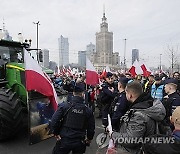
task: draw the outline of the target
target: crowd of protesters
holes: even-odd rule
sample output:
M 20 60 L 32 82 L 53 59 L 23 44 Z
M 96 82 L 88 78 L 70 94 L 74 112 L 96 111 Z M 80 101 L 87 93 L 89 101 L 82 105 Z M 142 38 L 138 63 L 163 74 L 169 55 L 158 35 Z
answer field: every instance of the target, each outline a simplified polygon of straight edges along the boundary
M 102 125 L 105 129 L 108 124 L 108 113 L 111 117 L 112 125 L 114 131 L 120 133 L 120 137 L 127 138 L 142 138 L 149 137 L 155 135 L 173 136 L 175 139 L 175 143 L 172 145 L 168 145 L 168 150 L 166 145 L 160 144 L 155 146 L 146 144 L 142 149 L 142 144 L 123 144 L 118 145 L 122 153 L 139 153 L 143 151 L 147 153 L 162 153 L 162 149 L 166 149 L 163 153 L 173 154 L 180 153 L 180 76 L 179 72 L 174 72 L 172 76 L 168 76 L 164 73 L 151 75 L 145 77 L 141 75 L 137 75 L 133 78 L 130 73 L 123 74 L 107 72 L 100 80 L 100 84 L 95 86 L 87 85 L 85 79 L 85 74 L 76 75 L 69 77 L 62 77 L 61 87 L 68 92 L 67 102 L 71 102 L 74 95 L 74 87 L 79 83 L 83 85 L 85 97 L 84 96 L 85 104 L 95 113 L 95 106 L 97 107 L 98 117 L 102 119 Z M 53 81 L 56 82 L 57 78 Z

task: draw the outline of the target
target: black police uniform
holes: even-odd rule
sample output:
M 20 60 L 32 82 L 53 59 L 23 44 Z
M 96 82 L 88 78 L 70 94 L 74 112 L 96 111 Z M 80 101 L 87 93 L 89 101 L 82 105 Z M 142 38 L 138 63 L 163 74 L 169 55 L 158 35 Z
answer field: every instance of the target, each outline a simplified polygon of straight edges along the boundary
M 57 141 L 56 145 L 53 150 L 54 154 L 58 153 L 63 154 L 68 154 L 71 150 L 73 154 L 81 154 L 85 153 L 86 148 L 86 144 L 84 142 L 86 136 L 88 140 L 92 140 L 95 132 L 95 122 L 93 114 L 90 108 L 89 108 L 85 105 L 84 100 L 82 97 L 77 96 L 73 96 L 72 99 L 71 103 L 65 102 L 60 104 L 59 108 L 58 109 L 55 113 L 52 118 L 51 125 L 52 130 L 55 135 L 60 135 L 61 139 L 61 140 Z M 63 123 L 62 121 L 61 121 L 65 113 L 68 113 L 64 117 Z M 59 131 L 59 126 L 62 124 L 62 125 Z
M 114 110 L 112 117 L 112 126 L 115 131 L 119 131 L 120 125 L 120 118 L 125 114 L 128 109 L 130 105 L 130 101 L 129 103 L 128 100 L 127 100 L 125 91 L 124 91 L 120 93 L 119 96 L 117 103 L 116 103 L 113 112 Z

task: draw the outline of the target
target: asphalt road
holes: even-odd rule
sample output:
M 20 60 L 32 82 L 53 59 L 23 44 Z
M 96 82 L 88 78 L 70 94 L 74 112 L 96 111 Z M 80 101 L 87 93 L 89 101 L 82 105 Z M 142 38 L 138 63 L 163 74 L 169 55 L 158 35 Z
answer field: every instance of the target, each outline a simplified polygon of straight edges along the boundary
M 51 154 L 52 152 L 52 150 L 56 142 L 56 140 L 55 138 L 51 138 L 41 142 L 33 145 L 29 145 L 28 132 L 28 130 L 27 129 L 23 129 L 17 136 L 13 138 L 6 141 L 0 142 L 0 154 Z M 86 154 L 96 154 L 98 148 L 95 140 L 97 135 L 104 131 L 101 125 L 101 121 L 100 119 L 96 119 L 96 126 L 95 135 L 90 147 L 87 147 Z M 95 112 L 95 118 L 97 115 L 96 114 Z

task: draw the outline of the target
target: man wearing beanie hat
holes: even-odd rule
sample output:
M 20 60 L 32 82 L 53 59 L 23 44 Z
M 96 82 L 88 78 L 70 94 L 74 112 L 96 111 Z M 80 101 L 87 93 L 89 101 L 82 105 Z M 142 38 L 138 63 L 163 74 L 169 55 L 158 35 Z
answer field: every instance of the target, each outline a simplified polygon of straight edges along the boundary
M 105 80 L 106 80 L 105 83 L 102 84 L 100 90 L 101 90 L 100 95 L 100 101 L 102 105 L 102 123 L 105 128 L 108 124 L 108 120 L 107 117 L 110 112 L 111 103 L 112 103 L 116 95 L 114 89 L 115 89 L 114 84 L 114 78 L 112 73 L 111 72 L 107 72 Z
M 75 85 L 73 91 L 73 95 L 71 102 L 64 102 L 59 105 L 58 109 L 52 117 L 51 126 L 53 133 L 57 139 L 58 140 L 53 150 L 53 154 L 57 154 L 61 153 L 66 154 L 70 153 L 72 150 L 72 153 L 76 153 L 81 154 L 85 153 L 86 149 L 86 146 L 90 144 L 90 143 L 93 138 L 95 131 L 95 122 L 93 114 L 90 108 L 85 105 L 84 98 L 84 93 L 85 89 L 84 84 L 80 83 L 75 83 Z M 60 128 L 58 127 L 61 126 Z

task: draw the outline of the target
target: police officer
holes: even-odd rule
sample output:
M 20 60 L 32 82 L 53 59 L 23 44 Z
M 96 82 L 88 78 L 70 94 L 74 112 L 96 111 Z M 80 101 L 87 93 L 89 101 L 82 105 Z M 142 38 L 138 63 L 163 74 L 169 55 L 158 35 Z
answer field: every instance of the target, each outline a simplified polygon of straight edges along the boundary
M 128 79 L 125 77 L 121 77 L 120 79 L 119 77 L 118 88 L 119 92 L 118 97 L 118 99 L 113 110 L 112 119 L 112 126 L 115 131 L 119 131 L 120 125 L 120 118 L 125 114 L 128 109 L 130 105 L 130 101 L 129 103 L 126 97 L 125 89 L 127 82 L 128 84 Z
M 173 79 L 167 79 L 165 82 L 165 91 L 167 95 L 167 98 L 164 98 L 163 103 L 164 107 L 165 105 L 166 111 L 166 116 L 164 122 L 166 123 L 163 125 L 167 124 L 171 126 L 172 130 L 174 129 L 173 125 L 170 122 L 170 116 L 171 116 L 173 111 L 175 110 L 177 106 L 180 106 L 180 96 L 177 92 L 177 80 Z
M 70 78 L 65 79 L 63 86 L 63 89 L 67 91 L 68 91 L 67 100 L 67 101 L 71 101 L 73 94 L 73 90 L 75 83 L 75 81 L 74 81 L 72 76 L 68 77 Z
M 55 113 L 52 118 L 51 124 L 51 128 L 53 132 L 53 133 L 57 139 L 58 140 L 53 150 L 53 154 L 67 154 L 71 152 L 71 150 L 73 154 L 81 154 L 85 153 L 86 147 L 87 144 L 88 146 L 93 138 L 95 131 L 95 122 L 93 114 L 90 108 L 87 107 L 84 102 L 84 86 L 80 83 L 76 83 L 74 87 L 72 100 L 71 103 L 67 102 L 63 103 L 61 103 L 58 109 Z

